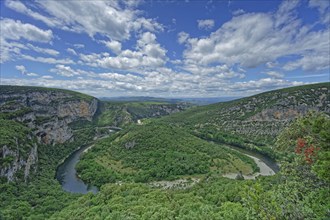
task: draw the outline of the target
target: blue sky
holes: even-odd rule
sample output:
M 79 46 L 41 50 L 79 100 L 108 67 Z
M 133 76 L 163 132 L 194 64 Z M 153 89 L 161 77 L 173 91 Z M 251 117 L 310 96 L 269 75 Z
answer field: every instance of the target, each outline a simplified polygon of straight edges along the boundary
M 292 1 L 143 1 L 128 0 L 98 1 L 57 1 L 51 0 L 19 1 L 5 0 L 0 2 L 1 14 L 0 28 L 1 84 L 41 86 L 70 89 L 90 94 L 98 97 L 105 96 L 205 97 L 246 96 L 274 89 L 318 82 L 329 82 L 330 60 L 330 16 L 329 0 Z

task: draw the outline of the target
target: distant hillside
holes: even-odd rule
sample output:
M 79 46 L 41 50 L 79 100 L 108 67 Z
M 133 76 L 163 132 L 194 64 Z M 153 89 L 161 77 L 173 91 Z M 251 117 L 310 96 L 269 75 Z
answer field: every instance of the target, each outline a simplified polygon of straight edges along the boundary
M 222 102 L 234 100 L 240 98 L 238 97 L 226 97 L 196 98 L 166 98 L 146 97 L 143 96 L 139 97 L 100 97 L 100 100 L 104 101 L 119 102 L 148 102 L 169 103 L 175 104 L 184 103 L 189 103 L 195 105 L 207 105 Z
M 102 126 L 110 125 L 114 126 L 123 127 L 133 123 L 137 123 L 139 119 L 150 118 L 155 118 L 183 111 L 191 107 L 191 105 L 187 103 L 177 103 L 155 102 L 140 102 L 136 101 L 132 102 L 116 102 L 102 101 L 100 110 L 100 114 L 97 120 L 97 125 Z
M 181 102 L 183 101 L 179 99 L 161 98 L 157 97 L 141 96 L 125 96 L 121 97 L 100 97 L 99 99 L 103 101 L 120 102 L 150 102 L 167 103 L 176 103 Z
M 307 85 L 277 90 L 263 93 L 253 96 L 232 101 L 214 104 L 206 106 L 192 108 L 184 112 L 172 115 L 161 119 L 169 123 L 173 123 L 190 129 L 195 134 L 204 138 L 221 141 L 229 141 L 236 142 L 239 146 L 243 141 L 247 144 L 252 141 L 254 142 L 273 143 L 278 134 L 293 120 L 298 117 L 304 115 L 309 111 L 325 112 L 330 115 L 330 96 L 329 91 L 330 83 L 318 83 L 320 84 Z M 246 140 L 238 140 L 232 141 L 233 138 L 237 136 Z
M 196 105 L 200 105 L 200 106 L 204 105 L 208 105 L 221 102 L 225 102 L 238 99 L 241 97 L 212 97 L 210 98 L 180 98 L 180 100 Z

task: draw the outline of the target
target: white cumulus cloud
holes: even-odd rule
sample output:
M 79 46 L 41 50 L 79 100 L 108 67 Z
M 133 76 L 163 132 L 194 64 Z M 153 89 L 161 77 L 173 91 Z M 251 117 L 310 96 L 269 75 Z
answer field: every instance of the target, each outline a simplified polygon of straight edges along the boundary
M 73 55 L 77 55 L 77 54 L 75 50 L 71 48 L 67 48 L 67 50 L 66 51 L 71 54 Z
M 34 25 L 27 23 L 20 22 L 22 21 L 5 18 L 0 20 L 0 56 L 1 58 L 0 63 L 3 63 L 21 56 L 21 50 L 27 50 L 31 49 L 37 52 L 41 53 L 45 53 L 55 55 L 57 54 L 57 51 L 51 49 L 45 48 L 36 47 L 31 44 L 25 45 L 18 42 L 19 40 L 23 39 L 36 42 L 47 43 L 51 41 L 53 37 L 53 34 L 51 30 L 44 30 L 39 28 Z
M 112 51 L 117 54 L 119 54 L 121 52 L 121 48 L 122 46 L 120 42 L 116 41 L 102 41 L 102 43 L 104 43 L 106 47 L 107 47 Z
M 272 77 L 277 78 L 282 78 L 285 76 L 283 75 L 285 74 L 274 71 L 269 71 L 264 73 L 266 73 L 266 74 Z
M 185 32 L 179 32 L 178 35 L 178 42 L 181 44 L 185 43 L 189 37 L 189 34 Z
M 330 33 L 328 29 L 312 30 L 311 26 L 305 25 L 296 17 L 295 9 L 299 3 L 296 1 L 285 1 L 280 6 L 277 12 L 273 13 L 246 13 L 242 15 L 234 17 L 229 21 L 225 23 L 217 30 L 206 37 L 184 39 L 188 42 L 184 55 L 185 63 L 194 63 L 200 65 L 209 65 L 222 64 L 233 65 L 238 64 L 244 67 L 253 68 L 265 63 L 276 62 L 279 58 L 287 56 L 295 55 L 297 60 L 292 63 L 286 65 L 285 70 L 292 70 L 297 68 L 310 69 L 322 69 L 329 68 L 329 62 L 330 46 Z M 317 59 L 309 59 L 313 56 L 317 56 Z
M 97 33 L 107 37 L 112 40 L 116 40 L 120 41 L 129 39 L 132 32 L 143 30 L 154 31 L 163 30 L 162 25 L 152 19 L 141 17 L 139 11 L 133 8 L 137 4 L 120 4 L 116 1 L 66 1 L 38 0 L 34 2 L 29 2 L 29 7 L 22 2 L 10 1 L 6 1 L 6 6 L 21 13 L 25 14 L 43 22 L 52 27 L 54 27 L 69 31 L 72 31 L 80 33 L 86 33 L 93 38 Z M 47 14 L 47 17 L 33 10 L 33 8 L 37 8 Z
M 65 59 L 56 59 L 52 57 L 36 57 L 28 55 L 24 55 L 24 54 L 20 56 L 23 60 L 24 59 L 37 62 L 52 64 L 74 64 L 74 60 L 73 62 L 72 60 L 67 58 Z
M 197 20 L 199 30 L 200 29 L 202 29 L 209 30 L 213 28 L 215 23 L 214 20 L 210 19 L 205 19 L 207 20 Z
M 53 34 L 51 30 L 44 30 L 39 28 L 34 25 L 27 23 L 23 23 L 19 20 L 15 20 L 6 18 L 1 20 L 0 19 L 1 34 L 1 38 L 6 39 L 15 40 L 19 40 L 23 38 L 30 41 L 43 42 L 50 42 L 53 37 Z
M 81 63 L 83 63 L 91 66 L 107 68 L 114 68 L 124 70 L 130 70 L 138 68 L 152 68 L 162 66 L 166 63 L 167 59 L 166 54 L 167 51 L 156 41 L 156 34 L 149 32 L 144 32 L 140 37 L 137 42 L 136 46 L 136 50 L 130 50 L 128 49 L 120 51 L 120 53 L 115 56 L 111 56 L 107 53 L 94 54 L 96 53 L 88 54 L 80 54 Z
M 81 75 L 79 73 L 74 70 L 69 66 L 65 66 L 65 65 L 60 64 L 55 66 L 57 67 L 50 70 L 50 72 L 52 72 L 62 76 L 68 77 L 72 77 L 77 75 Z
M 29 72 L 27 71 L 25 66 L 21 65 L 16 65 L 15 67 L 17 71 L 18 69 L 19 73 L 20 71 L 22 75 L 31 76 L 38 76 L 38 74 Z

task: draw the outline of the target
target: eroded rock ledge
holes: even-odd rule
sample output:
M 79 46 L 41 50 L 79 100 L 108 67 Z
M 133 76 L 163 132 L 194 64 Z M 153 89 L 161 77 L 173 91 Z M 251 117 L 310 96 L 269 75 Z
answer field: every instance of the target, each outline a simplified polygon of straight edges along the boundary
M 2 86 L 0 96 L 0 115 L 6 120 L 11 120 L 17 122 L 26 127 L 30 130 L 29 136 L 32 141 L 31 144 L 26 145 L 23 140 L 14 140 L 15 135 L 12 136 L 13 141 L 10 141 L 10 144 L 0 146 L 0 176 L 5 177 L 10 181 L 14 181 L 18 173 L 26 179 L 29 176 L 31 169 L 35 169 L 38 158 L 38 145 L 42 144 L 53 145 L 74 140 L 73 132 L 69 125 L 71 123 L 80 120 L 86 120 L 91 121 L 96 113 L 98 106 L 98 100 L 92 97 L 83 95 L 79 93 L 67 92 L 65 90 L 47 89 L 30 89 L 23 89 L 20 87 Z M 26 150 L 22 151 L 23 147 Z

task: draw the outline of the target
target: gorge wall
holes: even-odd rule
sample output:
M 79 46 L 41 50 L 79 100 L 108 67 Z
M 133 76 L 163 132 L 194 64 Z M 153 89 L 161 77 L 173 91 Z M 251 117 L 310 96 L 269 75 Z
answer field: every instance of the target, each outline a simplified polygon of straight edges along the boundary
M 22 175 L 26 181 L 30 173 L 31 169 L 35 169 L 38 159 L 38 146 L 45 145 L 50 145 L 52 146 L 74 140 L 73 132 L 69 125 L 73 122 L 80 120 L 92 120 L 98 108 L 98 100 L 92 97 L 71 91 L 30 87 L 4 86 L 0 86 L 0 117 L 2 122 L 0 126 L 1 130 L 0 155 L 0 176 L 7 178 L 9 182 Z M 25 134 L 16 135 L 24 130 Z

